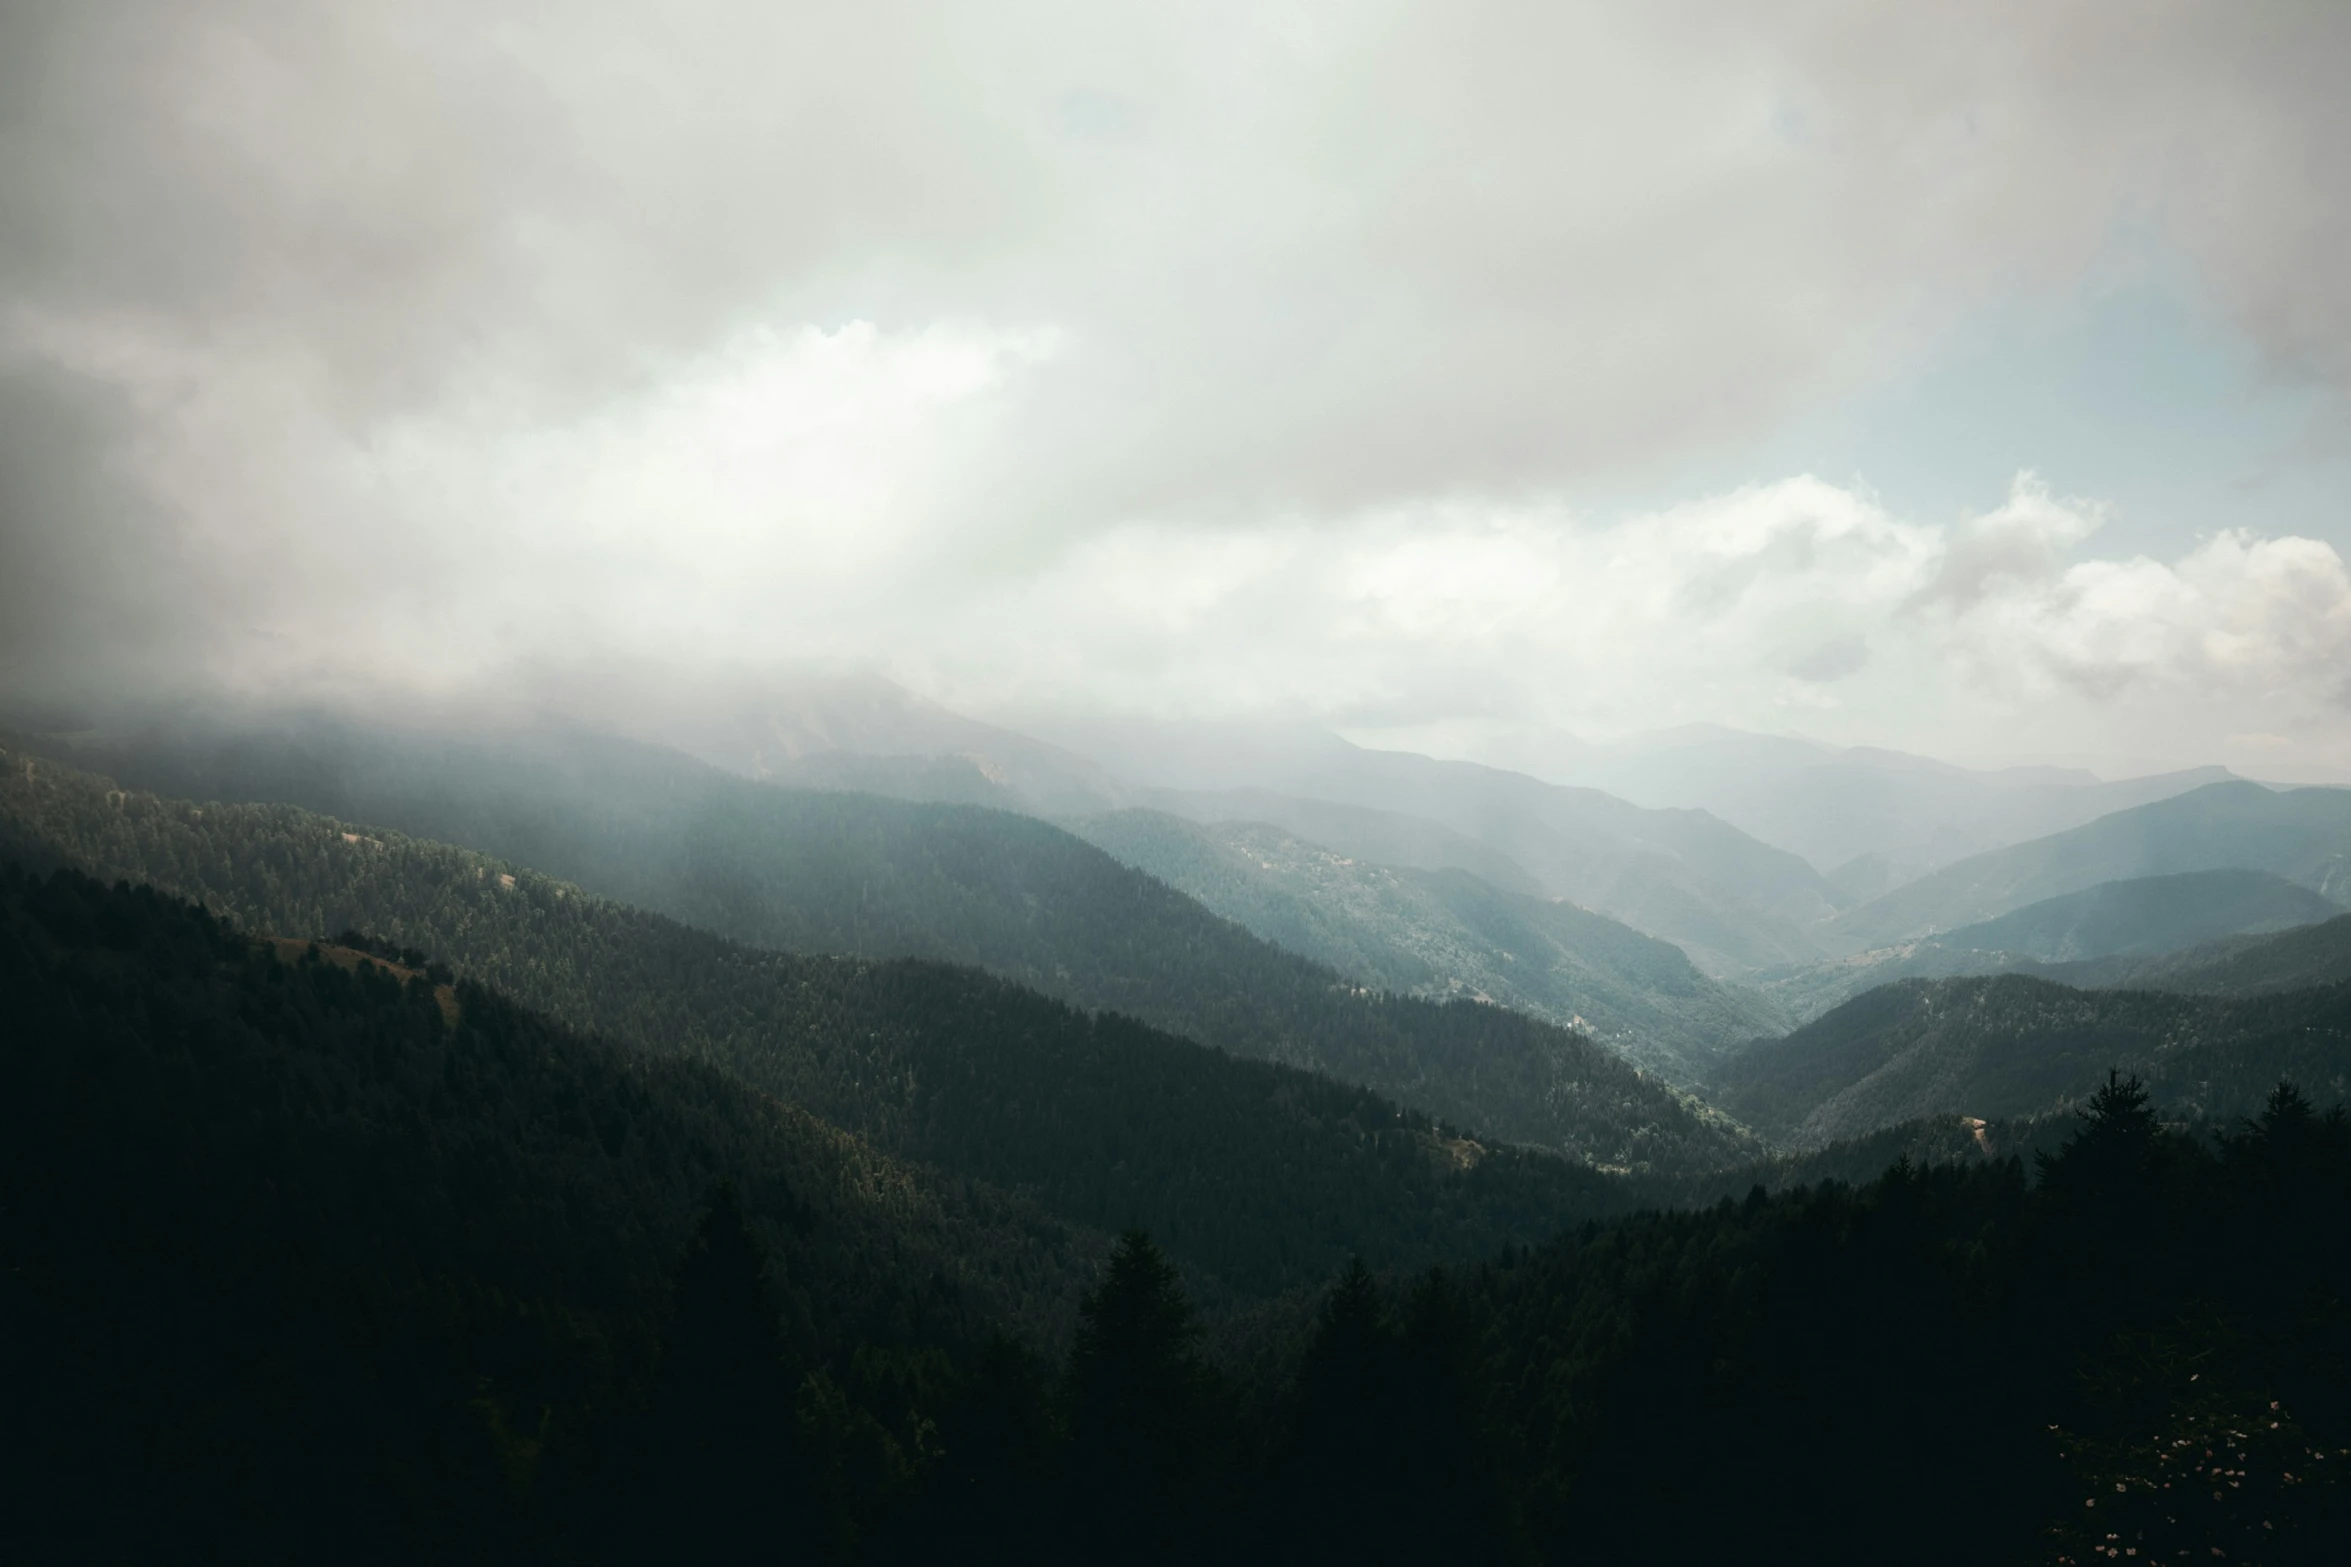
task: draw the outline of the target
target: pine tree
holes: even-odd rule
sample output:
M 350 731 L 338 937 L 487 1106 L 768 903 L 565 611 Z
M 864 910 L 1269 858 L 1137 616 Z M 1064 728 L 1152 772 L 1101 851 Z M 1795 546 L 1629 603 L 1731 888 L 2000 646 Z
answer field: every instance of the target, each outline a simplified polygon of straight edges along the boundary
M 652 1461 L 663 1478 L 661 1515 L 651 1523 L 651 1540 L 685 1560 L 732 1561 L 791 1559 L 794 1544 L 814 1534 L 800 1459 L 794 1450 L 792 1389 L 764 1249 L 748 1227 L 732 1181 L 716 1187 L 677 1273 L 672 1316 L 663 1349 Z
M 1396 1560 L 1446 1559 L 1468 1563 L 1501 1559 L 1509 1529 L 1496 1455 L 1485 1431 L 1472 1330 L 1466 1304 L 1447 1271 L 1433 1268 L 1414 1289 L 1405 1310 L 1401 1399 L 1409 1418 L 1405 1465 L 1412 1484 L 1399 1490 L 1399 1505 L 1393 1528 Z
M 1297 1559 L 1371 1563 L 1492 1560 L 1499 1554 L 1498 1509 L 1492 1462 L 1478 1431 L 1467 1335 L 1459 1298 L 1443 1272 L 1433 1272 L 1413 1291 L 1401 1326 L 1392 1320 L 1373 1276 L 1357 1258 L 1327 1295 L 1299 1374 L 1291 1450 L 1281 1502 L 1287 1546 Z
M 2138 1076 L 2125 1077 L 2111 1068 L 2108 1080 L 2077 1113 L 2078 1129 L 2056 1156 L 2040 1158 L 2044 1182 L 2055 1190 L 2079 1195 L 2093 1202 L 2110 1202 L 2138 1192 L 2150 1178 L 2160 1149 L 2161 1127 L 2149 1103 L 2149 1094 Z
M 1157 1562 L 1190 1559 L 1214 1470 L 1213 1387 L 1197 1350 L 1199 1328 L 1171 1263 L 1143 1231 L 1123 1234 L 1101 1284 L 1084 1299 L 1069 1374 L 1071 1520 L 1082 1560 Z
M 1301 1556 L 1353 1561 L 1383 1558 L 1399 1482 L 1410 1484 L 1396 1460 L 1410 1411 L 1401 1404 L 1401 1342 L 1386 1318 L 1377 1283 L 1358 1256 L 1325 1297 L 1298 1379 L 1294 1445 L 1284 1497 L 1293 1549 Z

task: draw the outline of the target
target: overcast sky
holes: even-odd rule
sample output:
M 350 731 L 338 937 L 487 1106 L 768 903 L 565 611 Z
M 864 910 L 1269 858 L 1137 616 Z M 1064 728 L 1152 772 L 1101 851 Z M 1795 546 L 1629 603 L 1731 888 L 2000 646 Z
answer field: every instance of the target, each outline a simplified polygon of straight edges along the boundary
M 18 695 L 476 687 L 622 661 L 667 669 L 872 668 L 962 708 L 1295 717 L 1463 754 L 1531 730 L 1597 736 L 1700 720 L 1983 760 L 2060 759 L 2116 772 L 2213 760 L 2271 775 L 2351 775 L 2351 15 L 2341 3 L 1694 4 L 936 4 L 34 3 L 0 2 L 0 659 Z

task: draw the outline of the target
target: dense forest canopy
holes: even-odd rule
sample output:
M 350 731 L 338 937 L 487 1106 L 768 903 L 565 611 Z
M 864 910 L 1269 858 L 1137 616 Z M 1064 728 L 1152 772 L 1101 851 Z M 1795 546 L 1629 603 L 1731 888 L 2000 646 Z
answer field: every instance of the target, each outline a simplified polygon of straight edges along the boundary
M 10 1402 L 18 1428 L 11 1517 L 45 1521 L 39 1554 L 114 1559 L 508 1558 L 537 1523 L 511 1504 L 546 1472 L 550 1506 L 582 1507 L 613 1442 L 639 1439 L 605 1414 L 652 1396 L 676 1260 L 713 1185 L 729 1181 L 770 1256 L 771 1331 L 809 1371 L 830 1365 L 854 1389 L 858 1355 L 922 1359 L 1008 1331 L 1053 1343 L 1107 1242 L 982 1185 L 904 1165 L 709 1066 L 621 1049 L 568 1031 L 465 980 L 453 1025 L 425 977 L 281 952 L 178 900 L 62 874 L 41 879 L 0 871 L 0 985 L 13 1019 L 1 1058 Z M 904 1425 L 872 1436 L 888 1452 L 915 1445 Z
M 2166 1132 L 2136 1081 L 2110 1080 L 2039 1169 L 1989 1159 L 1593 1223 L 1450 1270 L 1331 1268 L 1322 1288 L 1209 1318 L 1151 1237 L 1106 1241 L 982 1187 L 903 1169 L 711 1068 L 579 1036 L 464 980 L 453 1023 L 428 973 L 264 941 L 155 891 L 10 870 L 0 880 L 0 977 L 16 1024 L 1 1055 L 11 1410 L 43 1437 L 6 1476 L 20 1538 L 38 1555 L 241 1560 L 663 1560 L 757 1552 L 814 1560 L 1357 1561 L 2086 1560 L 2112 1550 L 2286 1563 L 2330 1561 L 2351 1523 L 2351 1252 L 2332 1241 L 2351 1195 L 2351 1122 L 2280 1086 L 2255 1118 L 2215 1138 Z
M 19 753 L 0 756 L 0 984 L 23 1023 L 5 1055 L 13 1382 L 43 1456 L 10 1478 L 49 1555 L 605 1561 L 771 1555 L 883 1564 L 943 1560 L 2079 1561 L 2113 1552 L 2328 1561 L 2350 1522 L 2351 1322 L 2339 1229 L 2351 1198 L 2350 1021 L 2340 986 L 2190 997 L 2018 977 L 1902 982 L 1723 1057 L 1715 1090 L 1746 1126 L 1619 1066 L 1549 1079 L 1576 1160 L 1516 1146 L 1334 1077 L 1216 1049 L 976 969 L 741 945 L 535 868 L 294 806 L 192 805 Z M 1505 1097 L 1529 1092 L 1524 1062 L 1582 1040 L 1490 1007 L 1401 1002 L 1317 980 L 1287 1014 L 1263 1011 L 1268 947 L 1240 945 L 1258 1015 L 1437 1091 L 1499 1068 Z M 729 798 L 797 847 L 887 829 L 894 875 L 948 844 L 1006 852 L 996 813 L 779 794 Z M 810 863 L 748 854 L 705 918 L 760 927 Z M 2236 971 L 2307 971 L 2330 925 L 2217 954 Z M 1023 851 L 938 886 L 1018 888 Z M 106 1511 L 101 1474 L 140 1486 L 140 1505 Z

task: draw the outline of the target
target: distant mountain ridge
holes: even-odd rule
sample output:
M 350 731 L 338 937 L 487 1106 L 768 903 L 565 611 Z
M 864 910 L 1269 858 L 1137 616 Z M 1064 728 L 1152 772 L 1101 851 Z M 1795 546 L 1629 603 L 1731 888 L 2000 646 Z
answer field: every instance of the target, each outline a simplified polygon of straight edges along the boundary
M 1555 753 L 1552 767 L 1530 767 L 1542 776 L 1604 789 L 1647 807 L 1702 807 L 1760 840 L 1802 855 L 1846 893 L 1862 899 L 1970 855 L 2074 828 L 2100 816 L 2233 777 L 2226 768 L 2208 767 L 2108 782 L 2080 769 L 2037 767 L 1975 769 L 1876 747 L 1836 747 L 1799 739 L 1697 725 L 1622 742 Z
M 1329 852 L 1374 864 L 1432 872 L 1462 871 L 1504 891 L 1535 897 L 1545 896 L 1538 881 L 1509 855 L 1484 842 L 1427 819 L 1402 813 L 1249 789 L 1214 791 L 1142 790 L 1143 807 L 1205 827 L 1264 825 Z
M 1346 854 L 1368 835 L 1387 840 L 1371 858 L 1416 868 L 1463 868 L 1505 889 L 1570 900 L 1682 946 L 1707 973 L 1722 976 L 1817 955 L 1805 929 L 1852 900 L 1797 858 L 1697 810 L 1650 811 L 1592 789 L 1563 789 L 1517 773 L 1403 753 L 1366 751 L 1322 730 L 1226 726 L 1184 727 L 1180 744 L 1235 732 L 1251 738 L 1237 750 L 1218 741 L 1171 771 L 1164 755 L 1098 745 L 1100 730 L 1044 739 L 959 714 L 875 676 L 835 676 L 665 684 L 619 671 L 587 693 L 544 693 L 547 713 L 575 708 L 607 715 L 596 727 L 674 749 L 741 777 L 805 788 L 857 791 L 917 802 L 983 805 L 1053 819 L 1146 805 L 1202 821 L 1263 820 Z M 515 708 L 434 723 L 542 727 Z
M 1799 1018 L 1808 1018 L 1866 989 L 1895 980 L 2022 972 L 2094 988 L 2111 983 L 2104 975 L 2159 974 L 2166 957 L 2217 940 L 2255 937 L 2323 922 L 2341 913 L 2341 905 L 2269 871 L 2218 870 L 2109 882 L 2035 903 L 1983 922 L 1920 940 L 1763 977 L 1761 987 Z M 2115 978 L 2113 984 L 2136 984 L 2136 979 Z M 2151 988 L 2173 988 L 2149 979 Z
M 2060 895 L 1952 932 L 1942 939 L 1949 945 L 2015 953 L 2044 962 L 2171 952 L 2220 935 L 2261 934 L 2322 921 L 2345 911 L 2341 904 L 2277 875 L 2259 870 L 2225 869 L 2106 882 L 2078 892 Z
M 1718 978 L 1852 950 L 1829 922 L 1914 877 L 1988 847 L 2037 837 L 2230 775 L 2218 768 L 2107 783 L 2075 768 L 1976 769 L 1869 747 L 1845 748 L 1698 726 L 1608 747 L 1558 741 L 1537 761 L 1563 784 L 1476 764 L 1361 748 L 1319 729 L 1273 725 L 1046 721 L 1046 739 L 964 716 L 873 676 L 841 676 L 690 690 L 673 700 L 629 702 L 629 729 L 748 777 L 925 802 L 986 805 L 1054 819 L 1146 805 L 1203 822 L 1267 821 L 1324 848 L 1414 869 L 1464 868 L 1504 889 L 1568 899 L 1678 944 Z
M 1833 918 L 1816 933 L 1839 952 L 1860 952 L 1970 926 L 2030 904 L 2108 882 L 2199 871 L 2252 870 L 2273 873 L 2339 903 L 2351 899 L 2351 789 L 2306 788 L 2277 791 L 2246 781 L 2229 781 L 2108 815 L 2075 829 L 1962 860 Z

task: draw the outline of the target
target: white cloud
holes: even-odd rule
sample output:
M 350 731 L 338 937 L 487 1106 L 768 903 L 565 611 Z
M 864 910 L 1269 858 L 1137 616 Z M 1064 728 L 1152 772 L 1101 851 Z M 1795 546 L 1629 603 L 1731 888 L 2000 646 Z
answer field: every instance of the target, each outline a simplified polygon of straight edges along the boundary
M 2114 766 L 2187 764 L 2225 754 L 2274 763 L 2276 734 L 2307 760 L 2345 764 L 2345 670 L 2351 669 L 2351 574 L 2327 543 L 2220 531 L 2176 561 L 2065 559 L 2096 527 L 2096 506 L 2058 500 L 2028 474 L 1986 518 L 1945 528 L 1900 520 L 1869 493 L 1799 477 L 1656 513 L 1600 522 L 1554 508 L 1451 505 L 1205 539 L 1190 531 L 1136 526 L 1090 542 L 1009 596 L 975 600 L 901 671 L 983 707 L 1047 689 L 1102 706 L 1222 715 L 1239 709 L 1334 718 L 1361 733 L 1474 733 L 1551 728 L 1606 735 L 1689 721 L 1749 723 L 1986 759 L 2050 753 Z M 976 638 L 979 626 L 1030 626 L 1031 635 Z
M 2104 511 L 2022 474 L 1999 506 L 1946 527 L 1901 518 L 1867 489 L 1793 477 L 1634 516 L 1589 517 L 1556 502 L 1461 497 L 1213 527 L 1138 520 L 1010 556 L 961 512 L 961 481 L 1068 344 L 1054 329 L 967 322 L 896 334 L 856 321 L 834 330 L 753 328 L 673 372 L 655 392 L 558 426 L 485 393 L 348 441 L 306 409 L 299 367 L 228 383 L 186 364 L 182 415 L 139 451 L 139 477 L 209 549 L 210 592 L 244 605 L 252 631 L 217 660 L 214 672 L 239 684 L 342 679 L 452 687 L 492 669 L 586 660 L 873 665 L 960 704 L 1306 716 L 1371 731 L 1564 729 L 1602 735 L 1695 720 L 1758 724 L 1965 756 L 2054 749 L 2076 758 L 2190 762 L 2217 754 L 2334 756 L 2351 660 L 2351 574 L 2327 543 L 2218 530 L 2177 561 L 2084 558 Z M 274 421 L 280 460 L 222 463 L 218 430 Z M 103 361 L 122 346 L 103 333 L 48 338 L 49 352 Z M 324 501 L 337 525 L 311 528 L 285 490 Z M 349 617 L 350 594 L 313 585 L 368 583 L 369 618 Z
M 359 671 L 434 683 L 569 656 L 874 659 L 949 696 L 1620 728 L 1684 718 L 1800 723 L 1940 750 L 2053 741 L 2172 751 L 2255 731 L 2323 749 L 2338 728 L 2343 566 L 2327 544 L 2230 531 L 2174 562 L 2093 559 L 2097 508 L 2027 485 L 1974 522 L 1930 526 L 1854 488 L 1785 479 L 1634 518 L 1579 515 L 1559 499 L 1602 480 L 1671 495 L 1675 466 L 1898 373 L 1985 299 L 2078 289 L 2127 238 L 2182 257 L 2276 372 L 2351 388 L 2349 99 L 2336 79 L 2351 12 L 2313 7 L 2262 18 L 2182 0 L 1978 7 L 1544 4 L 827 6 L 366 4 L 154 3 L 25 8 L 0 27 L 0 381 L 0 409 L 72 383 L 110 438 L 68 444 L 0 427 L 0 648 L 12 683 L 88 664 L 93 628 L 135 619 L 155 670 L 259 683 Z M 44 464 L 128 481 L 75 499 Z
M 2044 582 L 2026 584 L 1968 632 L 1982 642 L 2014 640 L 2052 674 L 2094 696 L 2139 689 L 2158 699 L 2181 698 L 2323 712 L 2340 694 L 2351 659 L 2351 577 L 2333 546 L 2306 538 L 2260 539 L 2240 530 L 2223 530 L 2172 564 L 2139 559 L 2083 562 Z

